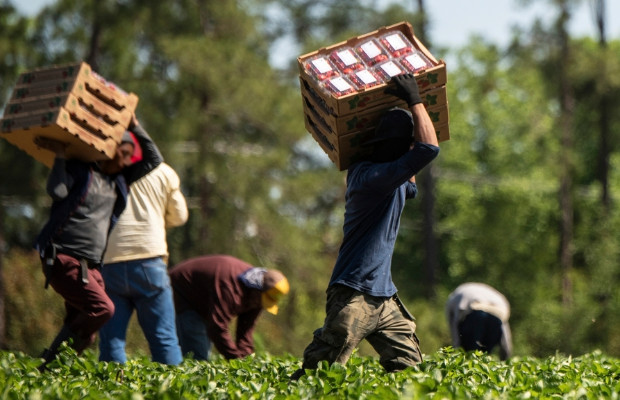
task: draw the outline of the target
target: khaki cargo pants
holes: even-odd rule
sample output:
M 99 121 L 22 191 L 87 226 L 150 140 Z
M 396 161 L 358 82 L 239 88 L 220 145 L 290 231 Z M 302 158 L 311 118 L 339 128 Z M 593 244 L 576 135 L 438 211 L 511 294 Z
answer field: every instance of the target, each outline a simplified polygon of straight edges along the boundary
M 332 285 L 327 291 L 326 316 L 324 326 L 315 331 L 313 340 L 304 351 L 303 369 L 314 369 L 322 359 L 332 363 L 345 364 L 361 340 L 366 339 L 380 356 L 380 363 L 388 371 L 399 371 L 422 361 L 418 339 L 415 333 L 416 325 L 412 316 L 396 296 L 389 298 L 371 296 L 342 285 Z

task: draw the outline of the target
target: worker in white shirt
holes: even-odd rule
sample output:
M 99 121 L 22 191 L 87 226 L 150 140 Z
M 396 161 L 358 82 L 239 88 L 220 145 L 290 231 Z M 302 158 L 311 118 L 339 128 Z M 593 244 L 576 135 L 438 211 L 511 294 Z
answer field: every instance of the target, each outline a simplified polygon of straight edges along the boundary
M 188 220 L 188 211 L 185 198 L 180 189 L 180 180 L 176 173 L 169 165 L 162 163 L 150 173 L 132 185 L 127 205 L 110 237 L 109 243 L 104 260 L 105 264 L 102 270 L 106 291 L 115 305 L 115 315 L 100 329 L 100 361 L 115 361 L 121 363 L 126 362 L 126 332 L 131 315 L 135 309 L 139 323 L 148 342 L 153 361 L 175 366 L 183 360 L 176 330 L 174 302 L 167 268 L 168 252 L 165 229 L 182 225 Z
M 471 282 L 462 284 L 455 289 L 449 296 L 446 306 L 446 312 L 451 334 L 453 348 L 461 347 L 467 351 L 478 350 L 490 353 L 494 350 L 495 346 L 499 345 L 499 355 L 501 360 L 505 360 L 512 355 L 512 338 L 509 324 L 510 310 L 510 304 L 504 295 L 489 285 L 482 283 Z

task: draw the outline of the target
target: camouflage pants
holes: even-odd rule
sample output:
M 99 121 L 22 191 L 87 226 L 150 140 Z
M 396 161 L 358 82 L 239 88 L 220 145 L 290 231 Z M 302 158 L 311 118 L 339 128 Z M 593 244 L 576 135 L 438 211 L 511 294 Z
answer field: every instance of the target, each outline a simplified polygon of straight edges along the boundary
M 398 371 L 422 361 L 418 339 L 415 333 L 416 326 L 414 319 L 397 297 L 387 298 L 371 296 L 342 285 L 334 285 L 327 290 L 326 318 L 323 327 L 316 330 L 312 341 L 304 351 L 303 369 L 314 369 L 322 359 L 332 363 L 345 364 L 358 344 L 365 338 L 379 354 L 381 365 L 388 371 Z

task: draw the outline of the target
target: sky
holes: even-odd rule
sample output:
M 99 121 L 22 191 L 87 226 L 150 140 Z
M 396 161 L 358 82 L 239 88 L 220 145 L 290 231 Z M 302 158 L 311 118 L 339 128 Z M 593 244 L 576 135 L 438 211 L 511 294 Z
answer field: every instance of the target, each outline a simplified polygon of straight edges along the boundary
M 506 45 L 510 39 L 513 25 L 528 29 L 537 17 L 541 19 L 545 25 L 549 26 L 556 16 L 555 9 L 549 5 L 551 0 L 541 0 L 531 1 L 535 5 L 519 6 L 520 0 L 426 0 L 425 6 L 430 17 L 429 35 L 435 47 L 457 49 L 465 45 L 473 34 L 477 34 L 498 45 Z M 569 30 L 573 36 L 579 37 L 584 36 L 597 37 L 592 8 L 593 0 L 582 0 L 579 7 L 574 10 Z M 620 19 L 610 16 L 620 16 L 620 0 L 606 0 L 607 11 L 607 36 L 609 40 L 620 39 Z M 277 55 L 270 61 L 276 66 L 283 66 L 298 56 L 294 45 L 282 40 L 273 53 Z M 21 13 L 33 16 L 44 6 L 52 3 L 56 0 L 12 0 L 12 2 Z M 380 0 L 380 3 L 398 2 L 402 4 L 414 4 L 413 0 Z

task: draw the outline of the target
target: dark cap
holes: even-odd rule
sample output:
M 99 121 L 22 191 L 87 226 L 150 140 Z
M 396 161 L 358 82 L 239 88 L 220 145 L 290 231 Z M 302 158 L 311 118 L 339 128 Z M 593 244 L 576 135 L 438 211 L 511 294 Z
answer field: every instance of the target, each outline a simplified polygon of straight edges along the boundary
M 413 140 L 413 128 L 414 124 L 411 112 L 401 108 L 396 107 L 387 111 L 381 118 L 375 130 L 375 137 L 363 143 L 365 146 L 392 139 L 409 139 Z
M 126 130 L 123 135 L 121 140 L 121 144 L 126 143 L 130 143 L 135 146 L 134 139 L 133 141 L 132 135 L 130 131 Z

